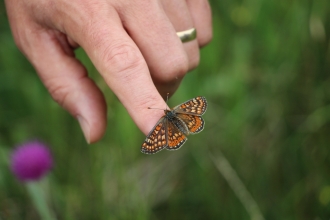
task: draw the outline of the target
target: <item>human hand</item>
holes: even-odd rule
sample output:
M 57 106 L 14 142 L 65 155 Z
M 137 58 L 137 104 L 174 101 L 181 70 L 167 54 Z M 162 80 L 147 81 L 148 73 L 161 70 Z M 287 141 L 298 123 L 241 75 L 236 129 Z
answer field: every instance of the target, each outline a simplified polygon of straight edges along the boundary
M 136 1 L 130 0 L 74 0 L 70 1 L 62 0 L 31 0 L 27 1 L 17 0 L 5 0 L 7 13 L 16 44 L 34 66 L 44 84 L 55 101 L 77 118 L 81 126 L 88 143 L 94 142 L 100 139 L 105 131 L 106 123 L 106 106 L 104 96 L 96 85 L 88 76 L 86 70 L 80 62 L 75 58 L 73 50 L 79 46 L 83 48 L 107 84 L 123 104 L 134 121 L 143 132 L 147 134 L 160 117 L 161 111 L 150 111 L 146 108 L 152 106 L 166 106 L 163 98 L 168 91 L 171 95 L 176 90 L 187 71 L 196 67 L 199 62 L 199 48 L 209 42 L 212 38 L 211 19 L 211 13 L 207 0 L 192 0 L 188 1 L 168 0 L 149 1 L 143 0 Z M 186 43 L 182 43 L 175 32 L 186 30 L 193 27 L 197 28 L 197 39 Z

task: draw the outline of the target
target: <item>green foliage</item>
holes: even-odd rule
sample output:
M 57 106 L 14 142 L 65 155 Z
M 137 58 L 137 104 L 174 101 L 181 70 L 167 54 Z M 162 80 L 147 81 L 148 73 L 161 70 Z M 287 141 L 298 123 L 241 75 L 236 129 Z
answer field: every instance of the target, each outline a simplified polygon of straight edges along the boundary
M 152 156 L 142 155 L 139 148 L 145 137 L 134 124 L 123 107 L 102 80 L 82 50 L 77 50 L 77 55 L 88 68 L 90 75 L 104 92 L 108 103 L 108 126 L 105 137 L 97 144 L 87 145 L 77 122 L 54 102 L 40 81 L 32 67 L 14 45 L 2 2 L 0 9 L 0 195 L 0 219 L 38 219 L 37 214 L 23 185 L 11 175 L 8 165 L 10 150 L 17 144 L 28 139 L 39 138 L 50 145 L 55 158 L 56 166 L 44 185 L 52 209 L 59 219 L 258 219 L 260 214 L 266 219 L 330 219 L 330 16 L 330 2 L 326 0 L 309 0 L 296 1 L 286 0 L 272 1 L 266 0 L 246 1 L 212 0 L 212 5 L 214 24 L 214 38 L 211 44 L 202 50 L 200 67 L 186 76 L 177 92 L 170 101 L 170 107 L 198 95 L 206 96 L 209 104 L 205 117 L 206 127 L 200 135 L 189 137 L 189 141 L 177 152 L 164 151 Z M 237 186 L 249 193 L 242 197 Z

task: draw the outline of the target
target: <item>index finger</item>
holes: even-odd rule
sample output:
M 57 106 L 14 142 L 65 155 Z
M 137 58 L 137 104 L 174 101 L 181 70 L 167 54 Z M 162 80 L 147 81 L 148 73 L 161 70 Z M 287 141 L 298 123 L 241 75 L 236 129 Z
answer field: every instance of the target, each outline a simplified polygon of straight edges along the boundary
M 78 42 L 84 49 L 89 56 L 95 66 L 111 89 L 122 103 L 134 121 L 143 133 L 147 134 L 162 115 L 162 111 L 150 111 L 147 107 L 161 106 L 165 106 L 165 102 L 157 90 L 153 82 L 149 72 L 148 67 L 140 51 L 136 45 L 126 32 L 121 24 L 120 19 L 115 10 L 110 11 L 105 15 L 98 14 L 97 18 L 101 18 L 105 17 L 111 19 L 90 21 L 93 25 L 88 27 L 84 32 L 85 34 L 76 37 Z

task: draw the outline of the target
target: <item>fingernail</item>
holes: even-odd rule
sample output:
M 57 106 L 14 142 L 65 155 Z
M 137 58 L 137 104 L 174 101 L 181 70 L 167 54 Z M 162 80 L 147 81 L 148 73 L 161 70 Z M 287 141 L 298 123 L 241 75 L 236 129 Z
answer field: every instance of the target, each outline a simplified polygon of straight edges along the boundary
M 82 116 L 78 115 L 77 118 L 78 121 L 82 130 L 86 140 L 89 145 L 90 143 L 90 128 L 88 123 L 87 122 Z

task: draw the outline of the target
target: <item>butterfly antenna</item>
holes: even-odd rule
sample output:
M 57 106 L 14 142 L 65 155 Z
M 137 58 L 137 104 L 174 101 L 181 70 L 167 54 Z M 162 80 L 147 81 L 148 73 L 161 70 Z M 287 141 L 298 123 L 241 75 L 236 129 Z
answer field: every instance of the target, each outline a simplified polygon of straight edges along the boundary
M 167 95 L 167 96 L 165 110 L 168 110 L 167 109 L 167 105 L 169 94 L 168 92 Z M 149 107 L 147 108 L 149 109 L 153 109 L 164 110 L 164 109 L 157 108 Z
M 166 105 L 165 109 L 167 109 L 167 106 L 169 94 L 168 92 L 167 95 Z
M 163 110 L 163 109 L 158 108 L 148 107 L 148 109 L 152 109 Z

